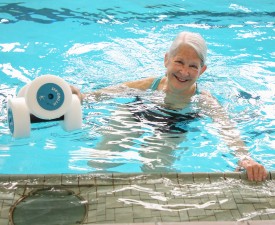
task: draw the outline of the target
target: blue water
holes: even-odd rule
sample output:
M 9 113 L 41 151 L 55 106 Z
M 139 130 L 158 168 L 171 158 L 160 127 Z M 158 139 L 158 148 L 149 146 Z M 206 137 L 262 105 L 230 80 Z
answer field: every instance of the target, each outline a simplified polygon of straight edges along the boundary
M 131 144 L 122 150 L 108 149 L 104 151 L 95 148 L 102 139 L 102 128 L 108 128 L 110 117 L 120 106 L 132 100 L 134 96 L 128 93 L 83 103 L 84 118 L 82 130 L 69 133 L 64 132 L 56 122 L 32 125 L 31 138 L 16 140 L 11 137 L 6 120 L 7 116 L 6 102 L 8 97 L 15 97 L 17 91 L 36 77 L 45 74 L 53 74 L 80 88 L 84 93 L 126 81 L 164 74 L 163 57 L 172 40 L 182 30 L 198 32 L 206 39 L 209 49 L 207 62 L 208 68 L 199 81 L 199 87 L 210 91 L 219 101 L 228 112 L 232 120 L 236 122 L 241 135 L 253 157 L 266 166 L 267 170 L 275 170 L 275 116 L 274 112 L 275 88 L 275 48 L 274 44 L 275 34 L 275 9 L 273 1 L 265 0 L 260 3 L 253 1 L 210 1 L 172 0 L 163 2 L 155 1 L 53 1 L 39 1 L 13 2 L 0 0 L 0 169 L 0 173 L 77 173 L 100 172 L 159 172 L 157 171 L 190 172 L 233 171 L 236 166 L 236 159 L 226 145 L 219 137 L 211 120 L 207 118 L 190 122 L 185 139 L 170 151 L 147 154 L 143 147 L 143 138 L 132 139 Z M 167 163 L 163 163 L 161 167 L 149 167 L 159 158 L 168 158 Z M 146 127 L 147 131 L 142 137 L 150 136 L 153 129 Z M 144 93 L 146 99 L 151 93 Z

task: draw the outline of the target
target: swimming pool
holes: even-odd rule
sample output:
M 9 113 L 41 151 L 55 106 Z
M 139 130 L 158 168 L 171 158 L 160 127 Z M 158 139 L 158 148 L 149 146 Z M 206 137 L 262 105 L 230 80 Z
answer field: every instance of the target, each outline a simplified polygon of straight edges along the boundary
M 35 1 L 6 3 L 7 1 L 0 3 L 0 25 L 5 35 L 0 36 L 0 71 L 1 75 L 0 96 L 0 174 L 50 174 L 104 172 L 167 172 L 220 172 L 234 171 L 237 161 L 217 134 L 217 130 L 209 119 L 195 120 L 189 124 L 185 140 L 169 153 L 164 152 L 162 158 L 169 158 L 168 163 L 149 170 L 144 170 L 144 165 L 149 165 L 157 159 L 142 152 L 143 141 L 139 138 L 132 140 L 132 145 L 121 151 L 98 151 L 95 146 L 101 139 L 100 129 L 108 126 L 110 116 L 118 107 L 133 100 L 136 93 L 127 93 L 98 101 L 93 99 L 83 104 L 84 117 L 82 130 L 69 133 L 64 132 L 56 123 L 44 123 L 32 125 L 31 138 L 16 140 L 10 136 L 6 120 L 7 114 L 6 102 L 8 96 L 13 97 L 20 88 L 38 76 L 45 74 L 55 74 L 86 92 L 126 81 L 164 74 L 163 57 L 170 43 L 177 33 L 184 30 L 198 32 L 206 39 L 209 50 L 207 62 L 209 68 L 199 81 L 199 87 L 210 91 L 228 111 L 233 121 L 235 121 L 253 157 L 265 165 L 268 170 L 275 170 L 274 148 L 275 144 L 274 103 L 275 94 L 274 63 L 275 54 L 274 39 L 274 12 L 273 2 L 266 0 L 260 3 L 236 1 L 211 1 L 211 8 L 206 1 L 187 1 L 171 0 L 164 3 L 157 1 L 115 1 L 109 2 L 83 1 L 79 2 L 65 1 L 39 3 Z M 151 98 L 151 93 L 144 93 L 144 98 Z M 144 135 L 150 135 L 150 128 L 144 127 L 148 132 Z
M 186 0 L 151 1 L 133 0 L 94 1 L 90 0 L 74 1 L 69 0 L 12 2 L 0 0 L 0 130 L 0 224 L 68 224 L 121 223 L 148 223 L 152 224 L 170 222 L 209 221 L 213 224 L 224 224 L 229 221 L 240 221 L 244 224 L 274 224 L 275 214 L 274 113 L 275 84 L 274 9 L 273 0 L 265 0 L 260 3 L 253 1 L 227 0 L 196 1 Z M 8 131 L 6 99 L 15 96 L 19 89 L 40 75 L 47 74 L 57 75 L 86 92 L 125 81 L 164 74 L 163 56 L 175 35 L 182 30 L 200 32 L 208 43 L 209 53 L 207 61 L 208 69 L 198 82 L 199 88 L 210 90 L 224 107 L 235 122 L 253 157 L 263 163 L 270 172 L 267 181 L 260 183 L 248 182 L 244 173 L 233 173 L 237 161 L 217 134 L 218 130 L 207 117 L 195 119 L 186 124 L 185 139 L 169 152 L 161 152 L 162 159 L 167 158 L 166 164 L 143 151 L 147 143 L 141 138 L 131 139 L 131 146 L 124 142 L 124 150 L 99 150 L 95 148 L 102 138 L 102 132 L 111 132 L 108 126 L 111 116 L 126 104 L 132 103 L 137 94 L 148 100 L 160 97 L 151 93 L 125 93 L 100 99 L 90 99 L 82 105 L 84 118 L 82 130 L 66 133 L 56 122 L 33 124 L 30 138 L 13 139 Z M 151 136 L 152 126 L 143 126 L 144 137 Z M 158 166 L 144 168 L 149 164 Z

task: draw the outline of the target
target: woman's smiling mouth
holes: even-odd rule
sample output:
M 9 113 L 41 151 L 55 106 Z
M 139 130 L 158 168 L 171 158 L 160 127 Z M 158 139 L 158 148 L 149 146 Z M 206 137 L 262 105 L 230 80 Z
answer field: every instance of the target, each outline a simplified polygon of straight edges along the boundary
M 180 78 L 182 77 L 175 75 L 177 74 L 173 74 L 176 79 L 180 82 L 186 82 L 190 80 L 185 78 Z

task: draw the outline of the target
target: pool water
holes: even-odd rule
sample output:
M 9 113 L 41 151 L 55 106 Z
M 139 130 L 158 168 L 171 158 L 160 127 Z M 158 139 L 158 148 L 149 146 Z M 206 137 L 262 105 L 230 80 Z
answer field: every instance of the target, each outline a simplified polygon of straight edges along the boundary
M 83 130 L 67 133 L 56 122 L 33 124 L 30 138 L 16 139 L 11 137 L 8 127 L 6 102 L 8 97 L 15 97 L 20 88 L 42 74 L 53 74 L 61 77 L 69 83 L 78 87 L 84 92 L 88 92 L 127 81 L 153 76 L 161 76 L 166 72 L 163 63 L 164 55 L 176 34 L 182 31 L 198 32 L 206 39 L 209 49 L 207 63 L 208 69 L 201 77 L 198 84 L 200 89 L 209 90 L 219 101 L 228 112 L 231 118 L 235 123 L 253 158 L 265 165 L 268 170 L 275 170 L 275 116 L 274 112 L 275 88 L 275 50 L 274 3 L 270 0 L 265 0 L 260 3 L 253 1 L 212 1 L 170 0 L 163 3 L 156 1 L 80 1 L 47 1 L 39 2 L 31 0 L 26 2 L 18 2 L 0 1 L 0 28 L 3 34 L 0 39 L 0 174 L 48 174 L 102 172 L 192 172 L 235 171 L 237 160 L 219 136 L 218 131 L 209 118 L 195 119 L 187 124 L 187 132 L 179 143 L 156 138 L 150 139 L 154 130 L 152 126 L 144 125 L 140 130 L 130 129 L 126 135 L 131 137 L 125 141 L 117 140 L 120 149 L 98 149 L 97 147 L 102 140 L 103 134 L 118 133 L 111 130 L 109 125 L 112 117 L 124 105 L 134 101 L 136 94 L 149 101 L 153 98 L 160 99 L 159 94 L 127 91 L 118 95 L 107 96 L 100 99 L 89 99 L 83 103 Z M 158 151 L 159 141 L 163 144 L 165 151 Z M 123 113 L 116 116 L 117 121 L 123 117 Z M 139 132 L 143 134 L 137 137 L 130 136 Z

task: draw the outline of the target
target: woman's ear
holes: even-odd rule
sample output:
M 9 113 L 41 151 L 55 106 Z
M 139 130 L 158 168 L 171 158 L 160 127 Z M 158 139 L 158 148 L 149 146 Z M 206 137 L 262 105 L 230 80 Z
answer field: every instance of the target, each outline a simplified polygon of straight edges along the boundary
M 168 53 L 166 53 L 164 59 L 164 65 L 167 69 L 168 62 L 169 60 L 169 56 Z
M 204 73 L 207 68 L 207 65 L 205 65 L 201 68 L 200 75 Z

